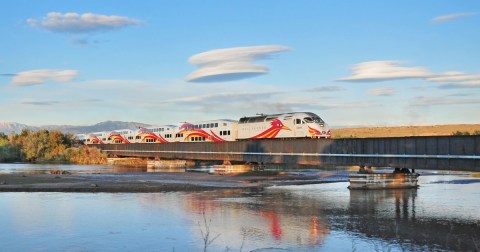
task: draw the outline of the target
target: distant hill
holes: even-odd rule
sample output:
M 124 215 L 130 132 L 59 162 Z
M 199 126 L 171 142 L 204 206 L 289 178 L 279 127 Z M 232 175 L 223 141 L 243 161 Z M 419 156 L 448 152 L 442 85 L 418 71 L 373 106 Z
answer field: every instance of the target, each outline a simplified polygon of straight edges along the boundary
M 152 125 L 142 123 L 134 122 L 110 121 L 104 121 L 106 122 L 101 122 L 94 125 L 86 126 L 62 125 L 56 125 L 34 126 L 30 126 L 23 124 L 12 122 L 0 122 L 0 131 L 6 134 L 10 134 L 12 132 L 20 133 L 24 129 L 29 129 L 33 131 L 43 129 L 54 130 L 58 130 L 64 133 L 74 133 L 72 134 L 83 133 L 95 132 L 104 131 L 110 131 L 118 129 L 136 129 L 139 127 L 147 127 Z
M 8 135 L 9 134 L 12 132 L 19 133 L 24 129 L 29 129 L 33 131 L 36 130 L 38 130 L 38 127 L 30 126 L 27 125 L 14 122 L 0 122 L 0 132 L 2 132 Z

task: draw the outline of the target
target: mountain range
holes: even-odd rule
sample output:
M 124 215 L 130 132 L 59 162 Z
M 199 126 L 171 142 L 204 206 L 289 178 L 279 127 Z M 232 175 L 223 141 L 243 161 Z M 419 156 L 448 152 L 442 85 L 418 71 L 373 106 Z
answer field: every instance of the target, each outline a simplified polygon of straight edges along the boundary
M 0 131 L 8 135 L 12 132 L 19 133 L 24 129 L 28 129 L 34 131 L 43 129 L 52 130 L 58 130 L 64 133 L 73 133 L 71 134 L 86 133 L 104 131 L 110 131 L 120 129 L 136 129 L 139 127 L 147 127 L 152 125 L 142 123 L 134 122 L 112 121 L 105 121 L 93 125 L 87 126 L 63 125 L 55 125 L 35 126 L 31 126 L 19 123 L 13 122 L 0 122 Z

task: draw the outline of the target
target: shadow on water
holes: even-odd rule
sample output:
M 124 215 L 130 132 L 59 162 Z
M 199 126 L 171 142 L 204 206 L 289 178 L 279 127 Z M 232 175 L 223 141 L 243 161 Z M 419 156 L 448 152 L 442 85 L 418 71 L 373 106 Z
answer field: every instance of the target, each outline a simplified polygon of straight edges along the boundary
M 441 181 L 437 181 L 431 182 L 429 183 L 436 184 L 469 184 L 480 183 L 480 179 L 460 179 L 459 180 Z

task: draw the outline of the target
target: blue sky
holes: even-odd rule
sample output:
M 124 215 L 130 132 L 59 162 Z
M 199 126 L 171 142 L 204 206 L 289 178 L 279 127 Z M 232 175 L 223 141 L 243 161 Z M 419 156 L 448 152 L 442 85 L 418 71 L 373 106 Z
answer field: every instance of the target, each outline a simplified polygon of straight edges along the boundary
M 184 1 L 33 1 L 5 0 L 0 9 L 0 122 L 18 122 L 33 125 L 60 124 L 88 125 L 107 120 L 135 121 L 152 124 L 176 124 L 180 122 L 226 118 L 233 119 L 258 113 L 273 113 L 297 111 L 310 111 L 318 114 L 333 127 L 354 126 L 416 125 L 480 123 L 480 2 L 451 0 L 409 1 Z

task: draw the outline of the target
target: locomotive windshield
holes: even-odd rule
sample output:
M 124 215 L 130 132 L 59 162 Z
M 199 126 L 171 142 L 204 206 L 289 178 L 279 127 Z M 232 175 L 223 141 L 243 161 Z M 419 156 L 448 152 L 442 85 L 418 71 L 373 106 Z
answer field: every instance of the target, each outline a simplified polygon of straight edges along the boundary
M 324 123 L 324 122 L 320 117 L 316 116 L 317 117 L 305 117 L 303 120 L 307 123 Z
M 307 123 L 318 123 L 323 124 L 325 123 L 319 116 L 315 114 L 310 112 L 306 112 L 306 113 L 308 116 L 309 117 L 305 117 L 304 120 Z

